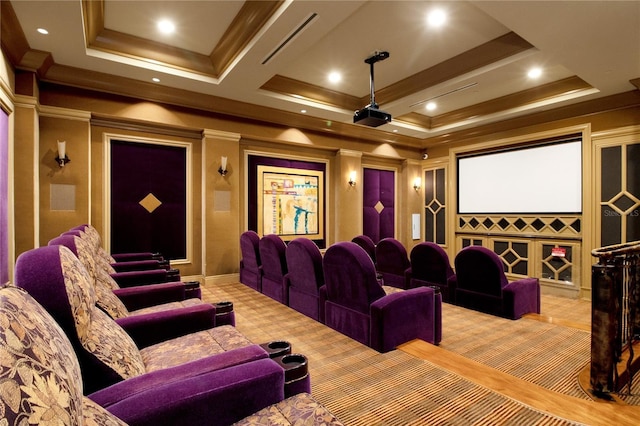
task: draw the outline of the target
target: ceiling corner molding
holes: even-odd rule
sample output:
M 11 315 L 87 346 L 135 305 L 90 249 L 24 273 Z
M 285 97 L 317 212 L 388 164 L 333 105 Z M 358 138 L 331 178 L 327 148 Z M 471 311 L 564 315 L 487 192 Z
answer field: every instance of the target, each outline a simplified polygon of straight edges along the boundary
M 250 0 L 244 2 L 242 7 L 219 41 L 210 55 L 210 59 L 218 76 L 224 73 L 232 64 L 244 49 L 258 34 L 276 12 L 284 3 L 283 1 L 261 1 Z
M 10 1 L 6 0 L 0 1 L 0 43 L 3 51 L 7 55 L 9 60 L 14 66 L 18 67 L 25 54 L 31 50 L 30 46 L 28 42 Z
M 206 79 L 211 83 L 217 83 L 221 76 L 233 63 L 284 3 L 283 1 L 246 1 L 212 52 L 208 55 L 195 52 L 105 28 L 105 0 L 82 0 L 82 13 L 85 32 L 85 45 L 88 54 L 149 69 L 168 68 L 164 72 L 198 80 Z

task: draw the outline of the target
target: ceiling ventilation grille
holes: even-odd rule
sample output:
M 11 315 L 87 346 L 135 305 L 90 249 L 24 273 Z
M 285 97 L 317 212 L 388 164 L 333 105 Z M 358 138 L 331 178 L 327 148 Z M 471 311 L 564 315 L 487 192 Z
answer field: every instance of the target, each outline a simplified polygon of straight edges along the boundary
M 314 19 L 319 15 L 314 12 L 308 17 L 295 29 L 274 49 L 268 54 L 262 62 L 262 66 L 266 64 L 284 48 L 289 43 L 311 24 Z

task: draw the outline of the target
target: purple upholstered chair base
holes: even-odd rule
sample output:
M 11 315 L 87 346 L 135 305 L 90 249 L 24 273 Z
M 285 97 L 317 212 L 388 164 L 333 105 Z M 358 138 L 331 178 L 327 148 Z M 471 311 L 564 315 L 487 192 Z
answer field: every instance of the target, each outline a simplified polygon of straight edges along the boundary
M 441 335 L 441 299 L 432 288 L 424 287 L 396 292 L 387 296 L 377 280 L 376 271 L 371 259 L 363 249 L 353 242 L 342 242 L 333 245 L 327 251 L 323 260 L 326 293 L 325 314 L 326 325 L 380 352 L 387 352 L 399 345 L 414 339 L 421 339 L 434 344 L 439 343 Z
M 511 319 L 517 319 L 528 313 L 540 313 L 540 287 L 538 278 L 525 278 L 509 283 L 504 273 L 504 264 L 496 253 L 484 247 L 478 246 L 469 246 L 459 252 L 454 261 L 456 269 L 457 282 L 456 297 L 456 304 L 471 309 Z

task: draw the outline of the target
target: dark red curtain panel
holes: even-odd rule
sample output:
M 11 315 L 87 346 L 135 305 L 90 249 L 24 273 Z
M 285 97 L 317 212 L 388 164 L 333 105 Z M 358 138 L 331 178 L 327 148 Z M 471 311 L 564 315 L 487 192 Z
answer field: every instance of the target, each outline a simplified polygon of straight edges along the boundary
M 186 160 L 186 148 L 173 146 L 122 141 L 111 141 L 111 252 L 116 253 L 146 251 L 161 252 L 165 258 L 174 259 L 186 258 L 186 232 L 187 228 L 186 215 L 186 179 L 187 175 Z
M 395 173 L 392 171 L 364 168 L 363 173 L 363 233 L 368 236 L 376 243 L 382 239 L 388 237 L 394 237 L 395 209 Z
M 0 285 L 6 284 L 9 280 L 9 250 L 8 203 L 8 116 L 5 112 L 0 110 Z

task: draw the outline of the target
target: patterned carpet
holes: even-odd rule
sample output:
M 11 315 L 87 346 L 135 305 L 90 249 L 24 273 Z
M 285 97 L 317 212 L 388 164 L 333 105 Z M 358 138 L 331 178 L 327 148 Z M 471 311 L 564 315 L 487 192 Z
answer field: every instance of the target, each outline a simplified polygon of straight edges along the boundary
M 525 318 L 515 321 L 499 318 L 448 304 L 443 304 L 443 316 L 446 320 L 441 348 L 454 352 L 514 376 L 560 393 L 586 399 L 590 398 L 580 387 L 577 380 L 578 373 L 590 362 L 590 333 L 572 328 L 562 327 Z
M 475 384 L 401 351 L 380 354 L 296 312 L 241 284 L 213 284 L 203 289 L 203 298 L 209 301 L 230 300 L 234 302 L 238 329 L 254 342 L 261 343 L 273 340 L 286 340 L 292 343 L 293 351 L 308 356 L 314 396 L 347 425 L 572 425 L 577 423 L 541 412 Z M 586 361 L 584 349 L 589 347 L 588 333 L 568 330 L 554 331 L 555 326 L 530 320 L 513 321 L 487 318 L 482 314 L 467 316 L 468 311 L 446 304 L 443 314 L 445 322 L 442 347 L 556 391 L 578 396 L 576 373 Z M 567 362 L 566 354 L 572 350 L 571 361 Z M 525 335 L 513 340 L 513 333 Z M 470 344 L 474 340 L 480 344 Z

